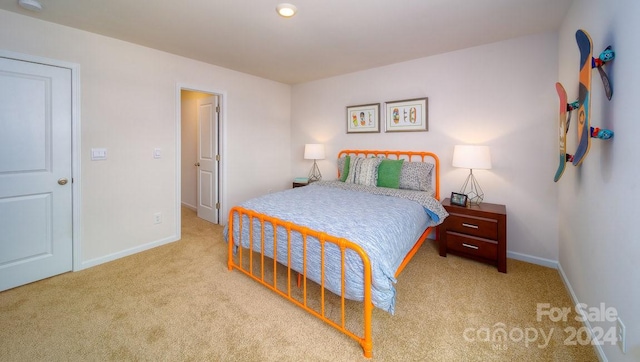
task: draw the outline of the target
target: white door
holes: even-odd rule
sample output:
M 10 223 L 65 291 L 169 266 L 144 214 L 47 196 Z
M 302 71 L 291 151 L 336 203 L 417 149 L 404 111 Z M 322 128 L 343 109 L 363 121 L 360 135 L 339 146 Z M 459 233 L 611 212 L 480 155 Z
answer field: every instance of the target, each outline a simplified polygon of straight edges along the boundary
M 197 216 L 216 224 L 218 223 L 218 163 L 216 159 L 218 152 L 217 132 L 218 128 L 218 118 L 219 112 L 217 95 L 198 100 L 198 125 L 197 148 L 198 156 L 197 165 L 199 165 L 197 179 Z
M 72 253 L 71 116 L 71 69 L 62 68 L 0 57 L 0 291 L 42 279 L 72 270 Z

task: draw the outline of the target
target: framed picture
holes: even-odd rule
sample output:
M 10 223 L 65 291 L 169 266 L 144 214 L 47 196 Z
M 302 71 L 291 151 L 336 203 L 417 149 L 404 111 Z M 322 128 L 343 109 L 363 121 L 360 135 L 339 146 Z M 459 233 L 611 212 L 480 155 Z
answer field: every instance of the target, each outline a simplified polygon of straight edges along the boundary
M 380 103 L 363 105 L 353 106 L 347 106 L 347 117 L 346 121 L 347 125 L 347 133 L 371 133 L 380 132 L 380 119 L 379 115 L 380 111 Z
M 453 192 L 451 194 L 450 202 L 452 205 L 463 206 L 461 207 L 466 207 L 467 201 L 467 195 Z
M 386 102 L 386 125 L 385 132 L 423 131 L 428 131 L 428 98 L 421 98 L 397 101 L 390 102 Z

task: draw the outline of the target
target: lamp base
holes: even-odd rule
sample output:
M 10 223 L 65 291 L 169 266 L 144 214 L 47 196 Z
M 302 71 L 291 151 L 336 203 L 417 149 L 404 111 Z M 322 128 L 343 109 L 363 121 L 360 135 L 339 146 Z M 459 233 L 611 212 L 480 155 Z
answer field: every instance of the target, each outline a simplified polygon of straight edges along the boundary
M 460 193 L 466 194 L 471 205 L 480 205 L 484 198 L 484 194 L 479 184 L 473 174 L 470 168 L 470 173 L 463 185 L 461 189 Z
M 312 167 L 308 176 L 309 182 L 316 181 L 318 181 L 322 179 L 322 176 L 316 162 L 316 160 L 314 160 L 314 163 Z

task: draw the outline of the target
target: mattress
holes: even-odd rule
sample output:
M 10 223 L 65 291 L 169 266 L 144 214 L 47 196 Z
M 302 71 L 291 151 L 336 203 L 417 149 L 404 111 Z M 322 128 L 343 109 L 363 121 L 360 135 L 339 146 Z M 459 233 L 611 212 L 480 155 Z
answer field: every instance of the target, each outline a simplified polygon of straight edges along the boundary
M 447 215 L 440 202 L 432 197 L 430 192 L 394 189 L 345 183 L 338 181 L 319 181 L 306 186 L 269 194 L 246 201 L 238 206 L 351 241 L 362 247 L 370 258 L 372 271 L 372 298 L 374 306 L 393 314 L 395 309 L 395 273 L 407 254 L 427 228 L 441 223 Z M 359 301 L 363 300 L 363 271 L 362 260 L 354 251 L 346 250 L 344 298 Z M 341 252 L 335 244 L 325 243 L 324 252 L 324 286 L 337 295 L 343 295 L 341 280 Z M 307 278 L 321 284 L 321 246 L 317 239 L 309 236 L 306 241 L 307 255 Z M 253 242 L 253 250 L 260 251 L 264 246 L 264 254 L 273 259 L 273 226 L 269 223 L 253 222 L 254 235 L 260 235 L 264 227 L 265 242 L 263 246 L 256 238 Z M 293 232 L 291 236 L 291 268 L 299 272 L 303 271 L 302 235 Z M 245 215 L 242 224 L 242 236 L 238 233 L 239 225 L 238 215 L 234 213 L 234 243 L 249 249 L 249 221 Z M 287 231 L 280 226 L 277 230 L 277 261 L 285 266 L 289 263 L 287 255 Z

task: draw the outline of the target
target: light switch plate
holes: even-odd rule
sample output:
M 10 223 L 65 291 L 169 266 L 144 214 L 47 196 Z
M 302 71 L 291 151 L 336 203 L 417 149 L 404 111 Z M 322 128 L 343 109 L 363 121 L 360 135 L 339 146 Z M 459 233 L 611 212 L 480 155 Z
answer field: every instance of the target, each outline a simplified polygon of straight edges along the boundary
M 107 149 L 105 148 L 92 148 L 91 151 L 91 160 L 106 160 L 107 158 Z

